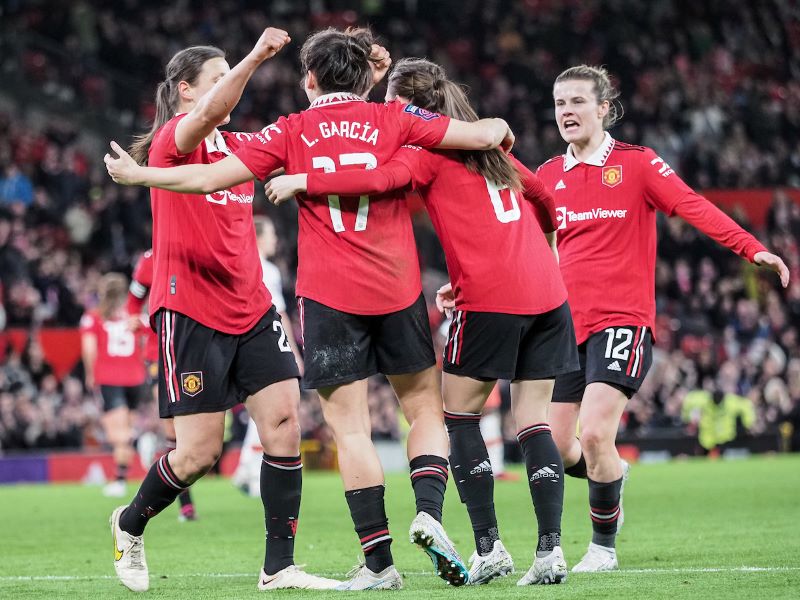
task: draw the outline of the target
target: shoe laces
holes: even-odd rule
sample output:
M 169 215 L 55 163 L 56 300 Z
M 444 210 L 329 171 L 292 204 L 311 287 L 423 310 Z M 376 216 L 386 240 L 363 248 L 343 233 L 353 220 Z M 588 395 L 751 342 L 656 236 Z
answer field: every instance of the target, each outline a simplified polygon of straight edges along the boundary
M 131 544 L 128 550 L 128 555 L 130 559 L 131 566 L 135 568 L 143 568 L 143 542 L 141 537 L 131 536 Z
M 346 573 L 345 578 L 350 579 L 356 577 L 361 571 L 366 566 L 365 563 L 360 561 Z

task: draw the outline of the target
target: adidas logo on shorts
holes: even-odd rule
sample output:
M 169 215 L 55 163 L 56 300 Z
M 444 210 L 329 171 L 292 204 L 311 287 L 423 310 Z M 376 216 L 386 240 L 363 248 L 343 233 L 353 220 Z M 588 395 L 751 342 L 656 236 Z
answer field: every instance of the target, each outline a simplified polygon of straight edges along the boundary
M 616 359 L 615 361 L 608 365 L 607 369 L 613 371 L 621 372 L 621 367 L 618 361 Z
M 479 473 L 488 472 L 492 472 L 492 468 L 490 463 L 488 460 L 484 460 L 478 465 L 471 470 L 470 469 L 470 474 L 474 475 Z
M 555 480 L 559 479 L 559 474 L 554 471 L 548 466 L 544 466 L 535 472 L 530 478 L 530 482 L 536 481 L 540 479 L 550 478 Z

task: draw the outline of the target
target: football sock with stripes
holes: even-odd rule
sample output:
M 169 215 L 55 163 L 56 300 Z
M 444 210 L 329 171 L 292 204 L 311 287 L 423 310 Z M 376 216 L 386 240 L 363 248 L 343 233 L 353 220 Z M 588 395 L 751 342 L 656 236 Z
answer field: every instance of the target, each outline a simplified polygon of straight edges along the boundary
M 158 459 L 150 468 L 137 493 L 126 510 L 120 516 L 119 525 L 122 530 L 134 536 L 141 536 L 149 520 L 175 501 L 176 497 L 189 486 L 175 475 L 169 463 L 168 453 Z
M 499 535 L 493 498 L 494 488 L 494 477 L 486 446 L 480 431 L 480 414 L 472 413 L 460 413 L 445 411 L 445 422 L 450 438 L 450 464 L 461 500 L 466 506 L 472 525 L 476 548 L 479 555 L 484 556 L 491 552 L 495 541 L 499 539 Z
M 592 543 L 614 549 L 620 508 L 620 492 L 622 484 L 622 478 L 615 481 L 607 483 L 596 482 L 591 479 L 588 480 L 589 492 L 590 515 L 592 522 L 593 532 Z
M 183 513 L 185 507 L 192 506 L 192 502 L 190 488 L 187 488 L 178 495 L 178 500 Z M 166 438 L 164 444 L 164 455 L 176 448 L 176 440 L 173 438 Z
M 267 575 L 272 575 L 294 563 L 294 544 L 300 506 L 302 482 L 302 464 L 300 456 L 288 457 L 277 457 L 264 454 L 261 467 L 260 480 L 260 488 L 265 517 L 266 539 L 264 570 Z
M 575 464 L 564 469 L 565 473 L 570 476 L 576 478 L 586 479 L 588 478 L 586 462 L 582 451 L 580 457 Z
M 524 428 L 517 436 L 524 456 L 529 487 L 538 523 L 538 534 L 537 555 L 546 554 L 556 546 L 560 546 L 561 521 L 564 491 L 564 471 L 561 457 L 553 440 L 549 424 L 539 423 Z
M 410 462 L 410 475 L 416 501 L 416 509 L 418 513 L 424 511 L 438 521 L 442 521 L 442 509 L 448 475 L 448 461 L 444 458 L 433 455 L 423 455 L 413 458 Z
M 390 547 L 392 540 L 389 530 L 384 501 L 384 485 L 345 491 L 345 496 L 349 507 L 355 530 L 359 537 L 367 568 L 377 574 L 393 564 L 393 560 Z

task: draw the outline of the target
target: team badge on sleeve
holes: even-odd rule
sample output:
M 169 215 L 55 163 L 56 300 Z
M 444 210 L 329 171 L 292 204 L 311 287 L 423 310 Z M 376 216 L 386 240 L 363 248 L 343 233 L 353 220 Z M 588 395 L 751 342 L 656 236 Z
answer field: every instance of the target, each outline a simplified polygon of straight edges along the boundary
M 611 166 L 603 167 L 602 172 L 602 183 L 607 186 L 612 188 L 618 185 L 622 182 L 622 168 L 621 164 L 616 166 Z
M 193 397 L 203 391 L 203 376 L 202 371 L 199 372 L 194 372 L 182 373 L 181 376 L 183 392 L 188 396 Z
M 434 119 L 439 118 L 441 115 L 416 106 L 412 104 L 409 104 L 404 107 L 404 112 L 408 113 L 414 116 L 421 118 L 426 121 L 430 121 Z

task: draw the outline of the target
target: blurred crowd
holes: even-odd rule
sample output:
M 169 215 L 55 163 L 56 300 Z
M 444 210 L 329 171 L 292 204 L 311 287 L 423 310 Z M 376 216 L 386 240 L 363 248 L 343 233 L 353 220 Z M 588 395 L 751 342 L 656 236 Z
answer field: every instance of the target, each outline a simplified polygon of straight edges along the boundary
M 451 77 L 466 84 L 481 114 L 505 116 L 517 134 L 516 154 L 532 167 L 565 149 L 552 120 L 551 82 L 564 67 L 581 62 L 606 65 L 620 85 L 626 115 L 612 134 L 622 140 L 652 146 L 691 186 L 730 188 L 769 187 L 776 189 L 765 228 L 755 234 L 792 267 L 793 285 L 782 291 L 772 275 L 760 273 L 676 219 L 660 221 L 660 245 L 656 284 L 659 316 L 653 368 L 640 393 L 630 402 L 623 427 L 626 434 L 646 436 L 662 430 L 690 431 L 699 426 L 701 408 L 683 411 L 686 393 L 705 390 L 712 400 L 730 393 L 752 405 L 754 418 L 740 421 L 752 433 L 774 430 L 785 422 L 800 430 L 800 210 L 779 188 L 800 185 L 800 11 L 795 0 L 744 1 L 522 0 L 518 1 L 314 0 L 310 2 L 226 0 L 160 3 L 148 0 L 46 2 L 41 0 L 10 0 L 0 8 L 0 45 L 3 67 L 40 91 L 43 106 L 51 99 L 80 107 L 81 118 L 29 116 L 25 105 L 0 111 L 0 327 L 33 330 L 33 340 L 22 354 L 8 347 L 0 372 L 0 449 L 97 444 L 98 402 L 82 388 L 80 368 L 60 382 L 50 373 L 34 332 L 44 326 L 76 326 L 85 307 L 94 306 L 99 275 L 114 270 L 129 274 L 139 253 L 150 246 L 150 212 L 146 190 L 116 186 L 106 177 L 100 154 L 83 143 L 88 133 L 104 144 L 106 132 L 91 130 L 92 117 L 111 119 L 131 134 L 145 130 L 154 113 L 153 94 L 169 56 L 188 44 L 216 44 L 226 50 L 232 64 L 244 55 L 268 23 L 288 29 L 294 43 L 258 71 L 234 115 L 233 128 L 249 131 L 308 104 L 300 88 L 297 51 L 307 33 L 323 27 L 371 24 L 395 56 L 426 56 L 445 65 Z M 292 205 L 276 209 L 261 202 L 255 208 L 272 216 L 282 237 L 278 264 L 291 297 L 296 260 L 296 221 Z M 446 275 L 441 251 L 424 213 L 414 216 L 429 302 Z M 385 381 L 376 378 L 370 389 L 376 435 L 393 439 L 403 434 L 393 397 Z M 311 397 L 303 405 L 304 435 L 325 438 L 317 401 Z M 744 214 L 734 216 L 749 230 Z

